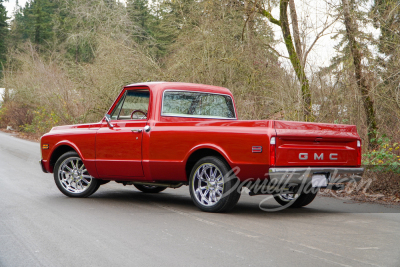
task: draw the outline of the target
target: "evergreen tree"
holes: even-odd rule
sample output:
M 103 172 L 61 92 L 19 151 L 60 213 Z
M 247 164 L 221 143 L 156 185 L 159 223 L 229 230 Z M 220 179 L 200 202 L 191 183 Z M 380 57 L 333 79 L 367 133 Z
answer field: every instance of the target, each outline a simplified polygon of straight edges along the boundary
M 163 0 L 157 6 L 153 6 L 152 13 L 155 14 L 149 25 L 151 31 L 151 35 L 155 41 L 151 47 L 151 51 L 155 54 L 158 59 L 166 55 L 170 46 L 175 43 L 184 28 L 191 28 L 198 24 L 199 17 L 196 15 L 199 15 L 198 10 L 204 1 L 186 0 Z
M 150 13 L 148 6 L 148 0 L 127 0 L 127 11 L 130 19 L 133 23 L 135 40 L 139 42 L 143 42 L 151 36 L 151 27 L 150 25 L 153 18 Z
M 386 55 L 395 54 L 398 52 L 400 40 L 400 0 L 374 0 L 375 3 L 372 9 L 374 16 L 375 22 L 376 22 L 375 26 L 380 29 L 381 33 L 380 38 L 379 48 L 380 52 L 386 54 Z
M 35 0 L 26 3 L 25 7 L 18 10 L 15 15 L 14 19 L 12 23 L 12 29 L 13 39 L 20 40 L 31 40 L 34 44 L 39 45 L 45 45 L 48 41 L 52 39 L 53 35 L 53 23 L 52 18 L 55 11 L 57 7 L 55 4 L 54 0 Z
M 7 45 L 6 43 L 9 32 L 8 27 L 7 18 L 8 20 L 7 13 L 7 12 L 3 4 L 4 0 L 0 0 L 0 71 L 2 70 L 2 66 L 6 61 Z M 2 72 L 0 72 L 0 77 L 2 76 Z
M 400 74 L 398 71 L 400 67 L 400 0 L 375 0 L 374 6 L 372 8 L 372 13 L 374 16 L 375 26 L 380 29 L 381 34 L 380 35 L 378 45 L 379 52 L 383 54 L 378 60 L 382 70 L 381 74 L 385 84 L 393 90 L 400 90 Z

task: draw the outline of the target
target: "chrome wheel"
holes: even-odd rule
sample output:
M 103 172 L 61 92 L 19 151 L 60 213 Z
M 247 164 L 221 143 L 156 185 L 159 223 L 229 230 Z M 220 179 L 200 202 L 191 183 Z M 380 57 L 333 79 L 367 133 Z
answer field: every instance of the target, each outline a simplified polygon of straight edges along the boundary
M 212 206 L 218 203 L 222 197 L 224 190 L 224 180 L 223 175 L 220 169 L 215 165 L 211 163 L 202 163 L 196 170 L 193 176 L 192 188 L 195 197 L 197 201 L 201 204 L 205 206 Z
M 315 198 L 317 194 L 317 192 L 312 192 L 308 193 L 302 193 L 292 194 L 294 193 L 288 194 L 278 194 L 274 195 L 274 198 L 280 205 L 291 208 L 299 208 L 307 205 L 311 203 Z
M 189 178 L 189 189 L 191 197 L 194 203 L 200 210 L 208 212 L 226 212 L 231 210 L 237 203 L 240 197 L 241 188 L 239 179 L 236 176 L 234 170 L 232 170 L 227 162 L 222 157 L 210 156 L 206 156 L 197 161 L 197 162 L 192 168 Z
M 82 161 L 79 157 L 69 157 L 63 161 L 59 167 L 58 176 L 59 181 L 62 187 L 70 193 L 77 194 L 85 192 L 90 186 L 94 178 L 89 174 Z
M 296 199 L 297 197 L 298 199 L 299 194 L 295 194 L 291 193 L 292 194 L 280 194 L 276 196 L 278 196 L 280 200 L 287 202 L 289 202 Z

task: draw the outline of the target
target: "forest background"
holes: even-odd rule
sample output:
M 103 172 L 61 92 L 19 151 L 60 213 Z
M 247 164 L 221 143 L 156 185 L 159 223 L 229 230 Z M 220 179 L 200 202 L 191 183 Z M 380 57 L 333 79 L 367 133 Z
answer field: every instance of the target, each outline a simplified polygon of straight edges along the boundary
M 11 126 L 18 131 L 39 136 L 57 125 L 99 121 L 124 85 L 147 81 L 173 81 L 209 84 L 229 88 L 234 94 L 240 119 L 274 119 L 349 124 L 356 125 L 363 142 L 363 164 L 374 166 L 385 178 L 374 182 L 376 189 L 400 201 L 400 115 L 400 0 L 319 0 L 315 1 L 273 0 L 128 0 L 122 2 L 114 0 L 32 0 L 8 13 L 4 6 L 5 0 L 0 0 L 0 86 L 3 90 L 0 111 L 0 127 Z M 332 53 L 325 56 L 329 63 L 318 67 L 310 55 L 327 35 L 332 38 L 331 42 L 336 44 Z

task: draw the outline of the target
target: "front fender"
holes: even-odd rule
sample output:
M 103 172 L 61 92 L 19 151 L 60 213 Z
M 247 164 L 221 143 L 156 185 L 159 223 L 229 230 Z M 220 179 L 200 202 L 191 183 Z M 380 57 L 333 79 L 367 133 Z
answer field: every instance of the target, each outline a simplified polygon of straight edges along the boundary
M 68 140 L 62 140 L 53 145 L 48 157 L 48 158 L 43 160 L 43 163 L 48 172 L 53 172 L 54 165 L 56 161 L 59 157 L 67 151 L 67 150 L 62 149 L 61 151 L 60 149 L 61 147 L 65 147 L 66 146 L 70 148 L 76 152 L 82 160 L 90 175 L 94 177 L 98 177 L 97 171 L 95 165 L 95 160 L 93 159 L 87 159 L 83 154 L 76 144 Z M 54 155 L 57 159 L 53 159 Z

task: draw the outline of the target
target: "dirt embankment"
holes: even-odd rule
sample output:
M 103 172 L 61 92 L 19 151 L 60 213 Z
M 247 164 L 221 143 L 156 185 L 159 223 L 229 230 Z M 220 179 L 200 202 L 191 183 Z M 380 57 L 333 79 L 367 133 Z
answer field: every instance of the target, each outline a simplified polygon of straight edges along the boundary
M 393 204 L 400 205 L 400 174 L 389 172 L 384 172 L 374 171 L 367 167 L 365 172 L 361 181 L 355 184 L 348 184 L 344 190 L 338 191 L 325 190 L 321 189 L 321 195 L 336 197 L 346 198 L 358 201 L 365 202 L 372 202 L 384 204 Z

